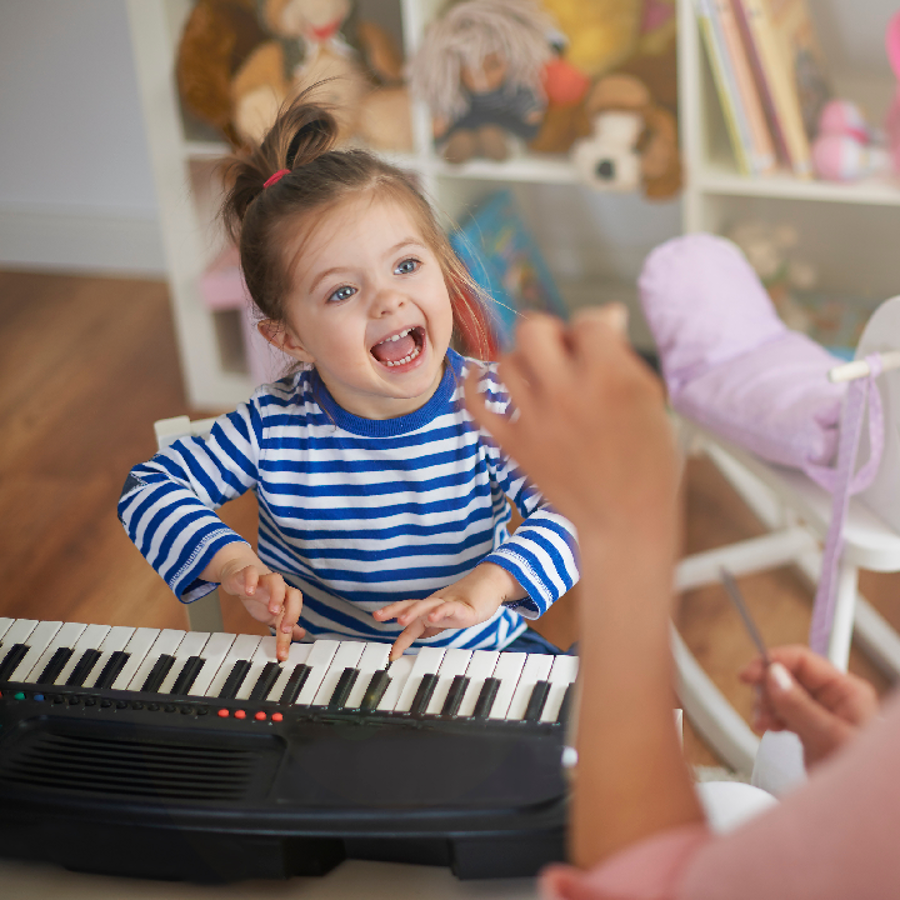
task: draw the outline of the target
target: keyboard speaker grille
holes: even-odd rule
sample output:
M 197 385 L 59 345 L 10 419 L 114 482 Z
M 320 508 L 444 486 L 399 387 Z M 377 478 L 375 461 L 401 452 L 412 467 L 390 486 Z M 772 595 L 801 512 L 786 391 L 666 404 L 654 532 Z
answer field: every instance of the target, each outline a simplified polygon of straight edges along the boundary
M 72 793 L 154 800 L 227 803 L 256 798 L 266 793 L 281 753 L 280 739 L 272 737 L 249 737 L 245 740 L 206 735 L 165 734 L 157 730 L 134 728 L 85 729 L 63 725 L 27 729 L 0 759 L 0 780 L 10 786 L 47 789 L 55 794 Z

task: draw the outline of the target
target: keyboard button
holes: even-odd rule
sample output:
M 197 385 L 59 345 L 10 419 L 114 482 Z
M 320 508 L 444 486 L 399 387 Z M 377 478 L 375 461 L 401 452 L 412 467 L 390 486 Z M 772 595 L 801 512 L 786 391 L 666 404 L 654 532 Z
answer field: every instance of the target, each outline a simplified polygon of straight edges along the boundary
M 505 718 L 511 721 L 520 721 L 525 718 L 529 703 L 536 684 L 540 681 L 545 681 L 549 675 L 554 660 L 554 656 L 547 654 L 529 654 L 519 676 L 515 691 Z
M 577 656 L 563 655 L 557 655 L 554 660 L 549 677 L 550 688 L 545 706 L 540 721 L 547 722 L 555 722 L 565 717 L 561 713 L 565 698 L 574 691 L 573 684 L 577 676 L 579 660 Z
M 126 686 L 126 690 L 159 692 L 165 677 L 174 664 L 175 653 L 187 634 L 183 630 L 169 629 L 158 630 L 153 636 L 152 632 L 145 633 L 140 628 L 133 637 L 126 649 L 136 659 L 137 664 Z M 161 670 L 156 666 L 163 657 L 169 658 L 170 662 L 161 679 L 157 673 Z M 153 671 L 157 672 L 152 682 L 149 677 Z M 152 642 L 148 645 L 152 635 Z M 148 687 L 148 681 L 152 686 Z
M 422 678 L 426 675 L 435 675 L 439 668 L 445 652 L 445 648 L 429 647 L 422 647 L 415 656 L 413 666 L 394 707 L 395 712 L 410 712 L 413 701 L 417 694 Z
M 390 663 L 387 672 L 390 680 L 387 687 L 377 705 L 376 709 L 380 711 L 393 711 L 395 708 L 415 663 L 415 656 L 405 655 Z
M 260 701 L 265 700 L 269 692 L 281 673 L 282 669 L 281 665 L 276 662 L 269 661 L 264 666 L 253 686 L 249 694 L 248 699 L 254 701 Z M 250 683 L 250 677 L 246 680 Z
M 294 673 L 297 667 L 305 664 L 313 646 L 312 642 L 300 643 L 295 642 L 290 645 L 288 657 L 280 666 L 281 671 L 266 697 L 268 701 L 281 703 L 285 705 L 291 705 L 296 699 L 296 693 L 291 700 L 286 700 L 288 682 L 292 679 L 296 680 Z
M 475 707 L 482 689 L 485 679 L 492 676 L 495 667 L 500 655 L 500 651 L 491 651 L 475 650 L 465 672 L 468 681 L 468 685 L 463 695 L 458 711 L 459 717 L 468 717 L 474 714 Z
M 340 641 L 330 640 L 317 640 L 313 645 L 305 664 L 309 666 L 310 671 L 296 700 L 296 705 L 310 705 L 315 700 L 323 680 L 340 645 Z
M 536 722 L 540 720 L 550 689 L 550 682 L 545 680 L 538 680 L 534 686 L 523 716 L 524 721 L 532 722 Z
M 80 623 L 63 623 L 46 645 L 30 672 L 20 679 L 26 683 L 33 683 L 52 684 L 70 657 L 73 648 L 87 626 Z M 55 659 L 53 668 L 49 669 L 50 662 Z M 69 651 L 67 655 L 58 651 Z
M 73 652 L 69 660 L 53 682 L 56 686 L 66 685 L 77 665 L 82 662 L 87 651 L 97 654 L 94 663 L 99 656 L 99 648 L 111 630 L 109 625 L 87 625 L 73 646 Z M 79 684 L 83 683 L 90 671 L 90 667 L 80 675 L 81 680 Z
M 390 683 L 391 679 L 386 670 L 378 670 L 372 674 L 365 692 L 360 701 L 359 708 L 363 711 L 369 711 L 377 709 Z
M 389 659 L 390 645 L 386 643 L 378 643 L 372 642 L 366 644 L 357 666 L 360 674 L 356 679 L 345 705 L 345 709 L 357 709 L 361 707 L 364 697 L 368 695 L 368 689 L 374 675 L 379 672 L 387 669 Z M 368 708 L 373 709 L 377 702 Z M 384 688 L 388 685 L 385 681 Z
M 502 651 L 494 671 L 493 675 L 500 683 L 495 700 L 488 717 L 492 719 L 506 719 L 509 707 L 518 685 L 519 678 L 528 657 L 526 653 Z
M 237 662 L 246 662 L 247 666 L 242 673 L 246 676 L 246 668 L 249 668 L 249 663 L 262 639 L 260 635 L 236 635 L 213 677 L 204 695 L 211 698 L 219 698 Z
M 440 715 L 446 717 L 456 717 L 464 695 L 469 684 L 469 679 L 464 675 L 456 675 L 453 680 L 449 689 L 443 705 L 440 711 Z
M 488 677 L 482 682 L 481 689 L 475 703 L 472 714 L 473 718 L 487 718 L 490 713 L 497 695 L 500 685 L 499 679 L 492 677 Z
M 422 676 L 415 694 L 409 709 L 410 714 L 416 716 L 424 715 L 437 685 L 439 676 L 435 673 L 427 673 Z
M 250 661 L 241 659 L 235 662 L 227 676 L 218 694 L 217 695 L 218 699 L 232 699 L 236 698 L 238 692 L 250 668 Z
M 346 703 L 348 697 L 360 673 L 358 669 L 351 667 L 346 667 L 339 677 L 337 684 L 328 704 L 329 709 L 343 709 Z
M 356 641 L 341 641 L 331 661 L 312 702 L 313 706 L 328 706 L 333 696 L 338 683 L 345 669 L 349 667 L 356 668 L 364 648 L 364 643 Z
M 472 656 L 472 651 L 458 648 L 448 648 L 444 654 L 437 673 L 438 679 L 425 713 L 431 715 L 439 715 L 444 707 L 448 693 L 455 678 L 465 673 Z

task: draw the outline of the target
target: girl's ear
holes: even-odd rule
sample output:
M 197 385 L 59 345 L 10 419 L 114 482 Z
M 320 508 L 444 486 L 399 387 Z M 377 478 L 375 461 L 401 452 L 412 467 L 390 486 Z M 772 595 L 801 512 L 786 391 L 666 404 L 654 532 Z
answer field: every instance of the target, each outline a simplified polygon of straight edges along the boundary
M 314 364 L 315 360 L 302 343 L 287 325 L 270 319 L 263 319 L 257 325 L 259 332 L 266 340 L 283 353 L 303 363 Z

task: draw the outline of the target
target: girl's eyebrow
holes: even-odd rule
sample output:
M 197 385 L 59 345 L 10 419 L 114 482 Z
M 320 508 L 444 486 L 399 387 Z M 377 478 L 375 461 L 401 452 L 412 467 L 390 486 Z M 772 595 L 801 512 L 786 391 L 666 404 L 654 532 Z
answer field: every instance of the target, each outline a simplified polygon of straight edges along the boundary
M 386 259 L 395 254 L 405 247 L 412 246 L 424 248 L 426 245 L 419 239 L 412 237 L 408 237 L 403 239 L 385 251 L 383 255 Z M 320 273 L 310 285 L 309 292 L 312 293 L 316 289 L 320 282 L 332 276 L 348 270 L 351 267 L 345 266 L 336 266 L 328 269 Z

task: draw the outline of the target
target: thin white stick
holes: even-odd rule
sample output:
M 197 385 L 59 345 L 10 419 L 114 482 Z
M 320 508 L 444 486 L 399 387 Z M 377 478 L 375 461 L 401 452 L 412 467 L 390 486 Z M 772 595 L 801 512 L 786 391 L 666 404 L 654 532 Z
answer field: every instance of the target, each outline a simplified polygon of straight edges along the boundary
M 829 380 L 834 383 L 843 382 L 865 377 L 870 374 L 870 368 L 864 358 L 834 367 L 828 373 Z M 900 368 L 900 350 L 881 353 L 882 370 Z

